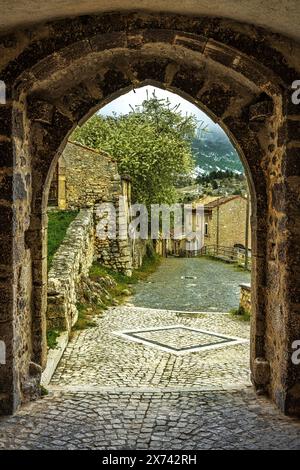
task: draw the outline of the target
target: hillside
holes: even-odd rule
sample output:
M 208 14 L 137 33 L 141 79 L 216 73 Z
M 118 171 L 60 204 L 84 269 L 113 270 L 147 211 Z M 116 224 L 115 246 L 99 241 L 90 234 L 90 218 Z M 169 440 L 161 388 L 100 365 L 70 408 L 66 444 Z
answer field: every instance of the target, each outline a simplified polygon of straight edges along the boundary
M 234 173 L 227 170 L 226 172 L 222 171 L 213 171 L 206 175 L 199 175 L 192 183 L 182 187 L 178 187 L 177 191 L 178 195 L 178 202 L 187 203 L 205 195 L 218 196 L 243 195 L 245 196 L 248 191 L 246 177 L 242 174 Z
M 192 145 L 193 153 L 196 163 L 196 173 L 199 174 L 209 173 L 216 170 L 227 170 L 240 173 L 244 173 L 244 170 L 238 154 L 225 133 L 223 132 L 221 128 L 215 127 L 211 127 L 208 132 L 202 133 L 201 138 L 195 138 Z

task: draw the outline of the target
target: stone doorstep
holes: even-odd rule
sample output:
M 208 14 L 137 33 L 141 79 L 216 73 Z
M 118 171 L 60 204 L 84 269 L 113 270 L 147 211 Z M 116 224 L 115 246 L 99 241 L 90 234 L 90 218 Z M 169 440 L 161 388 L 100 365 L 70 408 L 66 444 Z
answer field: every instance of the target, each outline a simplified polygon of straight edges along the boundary
M 48 350 L 48 355 L 46 367 L 43 371 L 41 381 L 41 385 L 45 387 L 49 384 L 54 373 L 58 365 L 67 346 L 69 341 L 69 337 L 68 332 L 62 332 L 57 340 L 57 348 Z

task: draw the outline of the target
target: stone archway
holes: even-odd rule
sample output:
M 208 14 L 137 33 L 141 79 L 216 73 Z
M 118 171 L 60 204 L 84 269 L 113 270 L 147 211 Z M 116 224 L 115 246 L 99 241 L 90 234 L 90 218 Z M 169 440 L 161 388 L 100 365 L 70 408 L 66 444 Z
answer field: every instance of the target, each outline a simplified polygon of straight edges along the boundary
M 289 42 L 283 38 L 279 39 L 263 31 L 219 19 L 159 15 L 117 14 L 98 17 L 85 17 L 51 23 L 23 33 L 21 44 L 16 48 L 17 39 L 10 36 L 3 38 L 7 58 L 0 77 L 7 85 L 8 103 L 0 108 L 2 131 L 0 143 L 2 165 L 4 170 L 1 193 L 2 242 L 5 249 L 2 255 L 1 302 L 1 333 L 7 345 L 7 364 L 0 369 L 0 384 L 3 391 L 0 408 L 4 412 L 13 412 L 21 402 L 38 396 L 40 373 L 46 358 L 45 325 L 47 277 L 46 254 L 47 219 L 46 204 L 53 169 L 71 131 L 103 105 L 131 88 L 147 83 L 155 84 L 186 97 L 219 122 L 235 144 L 246 168 L 251 187 L 253 203 L 252 225 L 253 229 L 253 314 L 251 348 L 251 365 L 253 381 L 257 389 L 267 392 L 284 412 L 299 413 L 299 369 L 291 361 L 293 341 L 300 338 L 299 303 L 299 269 L 296 258 L 299 253 L 299 167 L 297 149 L 299 134 L 299 111 L 290 103 L 289 91 L 292 81 L 297 78 L 297 71 L 289 65 Z

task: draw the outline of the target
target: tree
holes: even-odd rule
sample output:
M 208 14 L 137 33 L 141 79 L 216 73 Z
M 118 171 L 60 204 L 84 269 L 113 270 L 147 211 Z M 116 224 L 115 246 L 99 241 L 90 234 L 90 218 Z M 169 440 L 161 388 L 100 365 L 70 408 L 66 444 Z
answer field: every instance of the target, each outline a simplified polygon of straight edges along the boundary
M 215 190 L 219 188 L 219 186 L 216 180 L 212 180 L 211 185 L 212 185 L 212 189 Z
M 73 140 L 92 148 L 106 151 L 117 160 L 120 174 L 129 175 L 132 179 L 132 194 L 134 202 L 144 203 L 148 206 L 152 203 L 172 203 L 176 201 L 176 192 L 175 185 L 179 178 L 189 175 L 194 167 L 191 144 L 197 130 L 197 122 L 195 116 L 182 116 L 178 106 L 172 108 L 168 99 L 158 99 L 154 93 L 151 98 L 146 100 L 139 106 L 135 106 L 129 114 L 121 116 L 114 115 L 108 117 L 94 116 L 85 124 L 81 128 L 77 128 L 72 136 Z

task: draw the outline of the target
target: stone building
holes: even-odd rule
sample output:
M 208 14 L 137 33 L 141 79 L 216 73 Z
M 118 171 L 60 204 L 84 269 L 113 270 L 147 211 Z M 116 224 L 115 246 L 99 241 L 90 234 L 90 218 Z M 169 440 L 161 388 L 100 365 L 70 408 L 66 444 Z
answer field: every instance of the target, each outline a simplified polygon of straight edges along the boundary
M 94 232 L 95 258 L 105 266 L 130 276 L 133 268 L 140 264 L 135 261 L 140 258 L 134 252 L 138 245 L 133 245 L 127 235 L 121 240 L 119 236 L 110 239 L 107 235 L 105 238 L 100 237 L 97 228 L 101 218 L 107 214 L 100 211 L 102 204 L 112 204 L 116 212 L 116 222 L 119 221 L 120 210 L 123 211 L 125 225 L 129 223 L 129 209 L 131 201 L 131 182 L 128 176 L 121 177 L 118 172 L 117 163 L 110 155 L 103 151 L 97 151 L 77 143 L 69 141 L 59 159 L 54 172 L 49 192 L 49 206 L 64 210 L 94 208 Z M 121 210 L 119 206 L 121 202 Z
M 250 219 L 249 214 L 250 208 L 247 203 L 247 199 L 238 195 L 225 197 L 219 196 L 206 196 L 195 201 L 191 213 L 187 215 L 190 226 L 194 232 L 198 229 L 204 232 L 204 236 L 194 240 L 188 241 L 184 233 L 180 238 L 170 240 L 169 247 L 169 252 L 176 255 L 183 256 L 197 256 L 201 251 L 202 247 L 206 247 L 212 249 L 217 249 L 221 247 L 231 250 L 235 248 L 243 249 L 247 245 L 249 250 L 251 250 Z M 204 206 L 204 212 L 203 216 L 196 209 L 197 205 Z
M 23 403 L 38 396 L 41 372 L 47 357 L 45 316 L 47 309 L 47 201 L 52 174 L 60 154 L 74 128 L 111 100 L 132 89 L 151 83 L 187 98 L 221 125 L 234 144 L 245 167 L 251 195 L 252 259 L 252 285 L 251 370 L 253 384 L 259 392 L 268 394 L 283 412 L 300 415 L 300 367 L 291 360 L 294 353 L 293 344 L 300 339 L 300 164 L 299 153 L 300 131 L 299 79 L 300 73 L 300 37 L 299 2 L 295 0 L 276 2 L 277 7 L 270 15 L 270 1 L 167 1 L 163 3 L 152 0 L 141 3 L 125 0 L 112 7 L 111 3 L 100 0 L 96 2 L 63 2 L 58 11 L 56 1 L 48 0 L 46 8 L 29 8 L 33 3 L 20 0 L 1 10 L 0 31 L 0 80 L 6 84 L 6 100 L 0 107 L 0 235 L 2 249 L 0 255 L 0 340 L 6 344 L 6 364 L 0 366 L 0 413 L 13 413 Z
M 97 203 L 110 201 L 114 195 L 125 195 L 131 198 L 130 191 L 130 183 L 128 178 L 120 178 L 117 167 L 117 163 L 110 155 L 103 151 L 95 150 L 74 142 L 69 141 L 59 159 L 53 174 L 49 195 L 49 206 L 57 207 L 60 209 L 77 209 L 91 207 Z
M 204 246 L 213 245 L 217 247 L 226 247 L 233 248 L 237 246 L 245 247 L 247 239 L 248 248 L 251 249 L 251 240 L 249 216 L 249 212 L 247 212 L 247 199 L 238 195 L 222 197 L 207 196 L 197 201 L 197 204 L 204 204 Z

